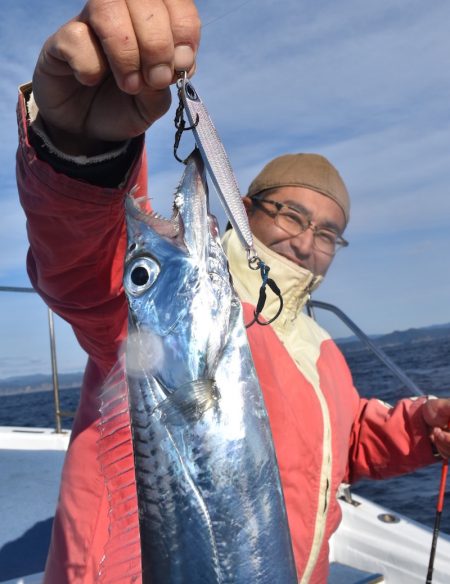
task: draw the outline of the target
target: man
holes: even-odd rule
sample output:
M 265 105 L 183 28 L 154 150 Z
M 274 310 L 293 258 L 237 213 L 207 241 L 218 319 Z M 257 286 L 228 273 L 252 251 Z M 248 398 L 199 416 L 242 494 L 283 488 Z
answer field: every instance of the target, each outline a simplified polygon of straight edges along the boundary
M 32 87 L 23 87 L 19 102 L 19 146 L 17 172 L 21 201 L 27 215 L 30 246 L 28 269 L 34 286 L 53 309 L 72 324 L 79 341 L 89 356 L 81 397 L 61 481 L 61 491 L 46 570 L 45 584 L 96 583 L 108 530 L 108 506 L 106 490 L 97 458 L 99 389 L 116 361 L 118 348 L 126 336 L 127 308 L 121 282 L 125 239 L 123 201 L 125 193 L 138 183 L 141 192 L 147 191 L 143 135 L 150 125 L 168 110 L 171 84 L 178 69 L 193 73 L 201 28 L 191 0 L 90 0 L 81 13 L 46 41 L 35 69 Z M 442 456 L 450 455 L 450 438 L 443 430 L 450 416 L 450 400 L 403 400 L 392 409 L 375 400 L 362 400 L 355 391 L 345 361 L 328 335 L 301 311 L 306 298 L 326 272 L 339 245 L 346 245 L 342 236 L 350 214 L 346 187 L 331 163 L 317 155 L 291 155 L 274 160 L 254 180 L 245 201 L 259 256 L 271 266 L 271 273 L 282 290 L 285 308 L 271 326 L 251 326 L 248 336 L 268 410 L 281 476 L 300 582 L 324 583 L 328 572 L 328 539 L 339 523 L 340 514 L 335 495 L 340 482 L 364 476 L 388 477 L 435 461 L 429 436 Z M 250 320 L 257 299 L 258 275 L 248 270 L 233 230 L 223 238 L 233 278 L 244 307 L 246 319 Z M 270 297 L 262 315 L 268 319 L 276 312 L 275 299 Z

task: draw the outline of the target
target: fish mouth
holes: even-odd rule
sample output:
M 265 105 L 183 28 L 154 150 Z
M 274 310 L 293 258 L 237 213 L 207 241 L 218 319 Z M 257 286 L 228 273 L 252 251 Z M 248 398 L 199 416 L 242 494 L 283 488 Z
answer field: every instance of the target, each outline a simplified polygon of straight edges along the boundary
M 174 193 L 173 199 L 172 214 L 170 218 L 166 218 L 150 208 L 148 196 L 136 197 L 136 191 L 132 189 L 125 200 L 129 245 L 128 252 L 133 252 L 138 246 L 136 242 L 141 239 L 140 235 L 139 222 L 149 228 L 154 234 L 178 247 L 186 249 L 189 255 L 205 259 L 208 242 L 208 234 L 210 230 L 208 189 L 206 180 L 204 164 L 200 153 L 196 147 L 186 160 L 186 167 L 180 182 Z
M 149 207 L 149 200 L 147 196 L 135 197 L 133 190 L 127 195 L 126 202 L 126 211 L 128 224 L 132 221 L 141 222 L 150 228 L 153 232 L 161 237 L 170 241 L 177 245 L 183 244 L 182 232 L 183 227 L 179 212 L 175 204 L 176 196 L 175 192 L 171 218 L 166 218 Z M 137 242 L 131 241 L 127 252 L 134 252 L 137 247 Z
M 199 151 L 195 151 L 188 157 L 185 170 L 174 195 L 172 216 L 168 219 L 151 210 L 148 197 L 136 197 L 136 191 L 130 192 L 125 202 L 128 239 L 123 282 L 132 315 L 136 310 L 142 316 L 141 325 L 146 320 L 152 323 L 153 329 L 163 336 L 169 335 L 183 319 L 200 287 L 206 289 L 217 276 L 208 273 L 215 268 L 218 233 L 213 228 L 215 220 L 208 212 L 208 194 L 203 163 Z

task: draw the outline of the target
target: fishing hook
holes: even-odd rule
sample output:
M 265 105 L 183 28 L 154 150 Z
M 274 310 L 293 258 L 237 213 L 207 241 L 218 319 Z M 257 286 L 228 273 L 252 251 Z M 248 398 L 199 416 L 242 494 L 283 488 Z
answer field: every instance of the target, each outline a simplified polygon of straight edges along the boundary
M 177 153 L 181 138 L 183 132 L 187 131 L 192 130 L 198 125 L 199 121 L 199 115 L 197 114 L 195 123 L 190 126 L 186 127 L 186 121 L 184 117 L 184 107 L 181 96 L 181 85 L 178 89 L 178 93 L 179 103 L 175 113 L 174 124 L 177 130 L 175 134 L 174 145 L 173 151 L 175 159 L 181 163 L 186 164 L 187 159 L 181 159 Z M 179 74 L 182 75 L 186 75 L 186 71 Z

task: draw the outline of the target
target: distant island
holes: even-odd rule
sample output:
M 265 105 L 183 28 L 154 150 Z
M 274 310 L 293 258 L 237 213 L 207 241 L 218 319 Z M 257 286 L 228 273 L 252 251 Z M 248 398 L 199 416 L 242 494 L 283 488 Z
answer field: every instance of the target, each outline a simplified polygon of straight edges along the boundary
M 450 323 L 446 324 L 429 326 L 420 328 L 411 328 L 404 331 L 395 331 L 385 335 L 373 335 L 369 338 L 377 345 L 384 348 L 400 345 L 424 343 L 441 339 L 450 339 Z M 35 374 L 31 375 L 10 377 L 4 379 L 0 379 L 0 396 L 21 393 L 30 393 L 46 391 L 53 391 L 53 384 L 51 374 Z M 80 388 L 83 376 L 83 372 L 77 372 L 75 373 L 59 373 L 58 378 L 59 386 L 61 390 L 73 388 Z M 354 336 L 336 339 L 336 343 L 344 350 L 345 354 L 360 350 L 364 345 Z
M 11 395 L 19 393 L 33 393 L 47 391 L 53 391 L 53 380 L 51 374 L 30 374 L 32 375 L 9 377 L 4 379 L 0 379 L 0 397 L 4 395 Z M 58 382 L 60 390 L 75 388 L 80 389 L 84 372 L 77 372 L 75 373 L 60 373 L 58 376 Z
M 369 337 L 373 343 L 382 348 L 393 347 L 399 345 L 415 344 L 433 341 L 440 339 L 450 339 L 450 323 L 419 328 L 412 328 L 402 331 L 396 331 L 383 335 L 373 335 Z M 359 350 L 363 346 L 361 342 L 358 338 L 354 336 L 336 339 L 336 343 L 347 352 L 354 350 Z

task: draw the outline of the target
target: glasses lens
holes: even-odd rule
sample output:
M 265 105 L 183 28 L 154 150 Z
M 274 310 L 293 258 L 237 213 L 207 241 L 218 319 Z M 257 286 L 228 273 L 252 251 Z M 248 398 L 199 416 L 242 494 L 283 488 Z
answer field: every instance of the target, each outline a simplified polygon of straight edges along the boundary
M 320 229 L 314 233 L 314 244 L 317 250 L 329 255 L 334 255 L 336 252 L 339 245 L 337 239 L 337 235 L 332 231 Z
M 322 253 L 333 256 L 341 246 L 347 245 L 347 243 L 339 237 L 337 233 L 328 229 L 318 228 L 312 225 L 309 218 L 300 211 L 292 209 L 285 204 L 269 200 L 255 200 L 260 204 L 268 204 L 275 212 L 273 215 L 269 208 L 265 208 L 272 215 L 276 225 L 292 237 L 299 235 L 311 227 L 313 234 L 313 241 L 314 248 Z
M 282 229 L 288 233 L 292 236 L 296 236 L 303 232 L 307 229 L 309 224 L 306 218 L 299 213 L 292 211 L 285 207 L 279 210 L 275 218 L 275 223 Z

